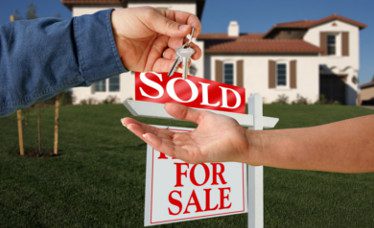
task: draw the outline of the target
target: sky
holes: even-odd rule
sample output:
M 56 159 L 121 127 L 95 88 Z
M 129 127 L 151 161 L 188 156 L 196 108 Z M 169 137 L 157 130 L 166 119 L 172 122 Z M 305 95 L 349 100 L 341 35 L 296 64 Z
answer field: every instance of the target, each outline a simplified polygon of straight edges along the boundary
M 368 25 L 367 29 L 361 30 L 360 37 L 360 84 L 370 81 L 374 74 L 374 0 L 233 0 L 229 1 L 225 0 L 206 0 L 205 8 L 202 19 L 202 28 L 204 33 L 215 32 L 226 32 L 229 21 L 236 20 L 239 22 L 241 32 L 265 32 L 275 23 L 297 20 L 312 19 L 318 19 L 336 13 L 364 23 Z M 9 16 L 15 9 L 24 15 L 28 4 L 33 3 L 37 6 L 37 12 L 40 17 L 52 17 L 58 15 L 62 18 L 67 18 L 71 17 L 70 11 L 60 3 L 60 0 L 0 0 L 0 24 L 8 23 Z

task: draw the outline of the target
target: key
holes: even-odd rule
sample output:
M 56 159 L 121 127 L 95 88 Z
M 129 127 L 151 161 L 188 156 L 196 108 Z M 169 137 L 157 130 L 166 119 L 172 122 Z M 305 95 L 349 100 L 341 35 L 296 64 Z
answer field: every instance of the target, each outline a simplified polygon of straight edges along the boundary
M 169 77 L 173 75 L 177 69 L 179 65 L 182 61 L 182 58 L 177 54 L 175 61 L 174 62 L 172 66 L 172 67 L 168 73 L 168 75 Z M 178 53 L 178 50 L 184 47 L 182 45 L 182 47 L 177 49 L 176 52 L 177 53 Z
M 189 72 L 189 69 L 188 64 L 191 58 L 191 56 L 196 52 L 192 48 L 188 46 L 188 47 L 177 49 L 177 54 L 178 58 L 181 58 L 182 60 L 183 73 L 182 74 L 185 80 Z

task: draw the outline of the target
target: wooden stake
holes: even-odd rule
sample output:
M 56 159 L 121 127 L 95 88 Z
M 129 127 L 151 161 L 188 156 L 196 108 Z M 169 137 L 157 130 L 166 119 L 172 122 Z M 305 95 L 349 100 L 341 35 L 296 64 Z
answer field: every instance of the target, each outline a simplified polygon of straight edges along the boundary
M 19 152 L 21 156 L 24 156 L 24 144 L 23 135 L 22 118 L 22 110 L 17 110 L 17 118 L 18 132 L 19 148 Z
M 37 108 L 37 138 L 38 152 L 40 155 L 41 151 L 41 105 L 34 106 Z
M 59 127 L 59 116 L 61 101 L 61 96 L 59 95 L 57 95 L 55 99 L 55 107 L 54 130 L 54 147 L 53 154 L 56 155 L 58 154 L 58 141 L 59 137 L 58 133 Z

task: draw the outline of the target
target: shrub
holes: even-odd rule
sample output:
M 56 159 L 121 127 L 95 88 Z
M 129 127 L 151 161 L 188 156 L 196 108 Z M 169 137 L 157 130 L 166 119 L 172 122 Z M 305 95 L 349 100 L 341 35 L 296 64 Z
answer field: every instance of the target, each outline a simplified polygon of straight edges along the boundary
M 328 102 L 326 98 L 322 93 L 319 97 L 319 99 L 314 103 L 317 104 L 328 104 Z
M 103 104 L 113 104 L 118 103 L 118 98 L 115 96 L 111 96 L 111 95 L 107 97 L 102 103 Z
M 288 99 L 289 99 L 287 95 L 283 94 L 277 96 L 279 97 L 273 102 L 271 103 L 274 104 L 288 104 Z
M 307 105 L 309 103 L 307 98 L 302 96 L 299 94 L 297 94 L 297 96 L 296 100 L 293 101 L 292 104 L 298 104 Z
M 92 98 L 88 98 L 90 99 L 84 99 L 80 101 L 80 104 L 83 105 L 95 105 L 99 103 L 96 99 Z

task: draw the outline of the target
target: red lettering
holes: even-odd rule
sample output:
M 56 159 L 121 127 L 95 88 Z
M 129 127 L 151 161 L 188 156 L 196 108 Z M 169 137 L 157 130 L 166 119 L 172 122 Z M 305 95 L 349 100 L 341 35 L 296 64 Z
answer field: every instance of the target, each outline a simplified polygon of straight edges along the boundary
M 218 209 L 227 209 L 231 207 L 232 203 L 229 204 L 225 206 L 225 200 L 229 201 L 229 194 L 231 191 L 231 187 L 222 187 L 224 188 L 219 188 L 220 194 L 220 208 Z M 227 189 L 228 191 L 228 192 L 226 195 L 225 192 Z
M 170 206 L 168 209 L 169 215 L 178 215 L 182 210 L 182 202 L 180 200 L 173 198 L 173 194 L 176 193 L 179 197 L 180 199 L 182 195 L 181 191 L 175 190 L 174 190 L 169 193 L 169 202 L 175 206 L 178 207 L 178 211 L 177 212 L 173 212 L 170 208 Z
M 174 187 L 183 187 L 184 185 L 182 183 L 182 175 L 186 177 L 187 177 L 187 171 L 186 169 L 183 173 L 182 170 L 182 166 L 187 166 L 185 167 L 189 168 L 189 164 L 187 163 L 174 163 L 176 166 L 176 183 Z
M 212 173 L 213 178 L 212 185 L 218 185 L 217 178 L 217 176 L 220 180 L 222 184 L 226 184 L 228 182 L 224 180 L 223 173 L 225 171 L 225 167 L 224 164 L 220 163 L 211 163 L 213 168 Z M 218 167 L 220 167 L 220 169 L 218 172 Z
M 245 88 L 213 81 L 198 77 L 188 76 L 187 79 L 182 79 L 180 73 L 175 73 L 172 77 L 167 76 L 167 73 L 160 73 L 148 72 L 144 73 L 136 72 L 135 77 L 135 100 L 142 101 L 159 102 L 157 103 L 175 102 L 182 103 L 187 106 L 201 108 L 241 113 L 245 113 Z
M 205 193 L 205 210 L 203 211 L 208 211 L 215 210 L 217 209 L 219 205 L 217 203 L 212 209 L 210 206 L 211 201 L 210 196 L 211 188 L 207 189 L 204 189 Z
M 195 185 L 196 186 L 201 186 L 205 184 L 206 184 L 209 179 L 210 174 L 208 166 L 204 163 L 200 163 L 202 164 L 197 164 L 193 165 L 190 173 L 190 177 L 191 183 Z M 204 173 L 204 178 L 203 182 L 199 184 L 196 179 L 195 172 L 195 170 L 198 165 L 201 165 L 203 167 Z
M 160 152 L 159 157 L 156 159 L 168 159 L 168 158 L 164 153 Z
M 190 206 L 194 206 L 196 207 L 196 211 L 194 212 L 202 212 L 202 210 L 198 199 L 196 194 L 195 190 L 192 190 L 192 192 L 187 204 L 187 205 L 183 214 L 188 214 L 190 213 L 188 209 Z

